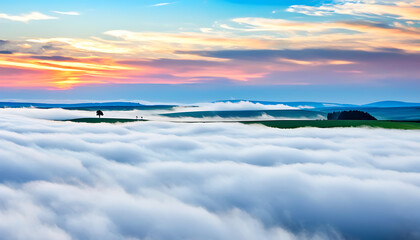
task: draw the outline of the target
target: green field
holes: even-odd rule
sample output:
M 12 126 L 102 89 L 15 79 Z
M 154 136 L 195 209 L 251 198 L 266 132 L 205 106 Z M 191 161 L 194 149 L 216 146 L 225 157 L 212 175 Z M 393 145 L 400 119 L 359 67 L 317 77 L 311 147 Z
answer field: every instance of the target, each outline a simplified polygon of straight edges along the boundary
M 241 123 L 250 124 L 261 124 L 269 127 L 282 128 L 289 128 L 312 127 L 323 128 L 346 127 L 372 127 L 392 129 L 420 129 L 420 122 L 408 122 L 386 121 L 382 121 L 350 120 L 276 120 L 274 121 L 247 121 Z
M 111 118 L 80 118 L 78 119 L 65 120 L 68 121 L 84 123 L 122 123 L 131 122 L 142 121 L 146 121 L 148 120 L 136 119 L 129 119 Z
M 356 120 L 274 120 L 270 121 L 240 121 L 241 123 L 248 124 L 261 124 L 269 127 L 291 129 L 295 128 L 308 127 L 326 128 L 343 127 L 371 127 L 393 129 L 420 129 L 420 122 L 396 121 L 382 121 L 380 120 L 376 121 Z M 78 118 L 80 119 L 65 120 L 68 121 L 84 123 L 121 123 L 141 121 L 149 121 L 145 120 L 110 118 Z
M 174 118 L 180 118 L 187 117 L 200 119 L 203 118 L 215 117 L 226 118 L 256 118 L 265 115 L 271 116 L 277 118 L 291 118 L 318 119 L 323 119 L 327 117 L 327 113 L 322 112 L 318 111 L 304 110 L 231 110 L 229 111 L 207 111 L 185 112 L 180 112 L 161 114 L 163 116 Z

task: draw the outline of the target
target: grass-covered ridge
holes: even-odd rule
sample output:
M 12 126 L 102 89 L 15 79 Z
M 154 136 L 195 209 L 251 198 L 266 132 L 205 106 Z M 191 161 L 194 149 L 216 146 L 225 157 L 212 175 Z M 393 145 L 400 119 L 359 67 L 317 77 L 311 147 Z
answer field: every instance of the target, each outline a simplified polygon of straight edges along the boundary
M 267 121 L 240 121 L 240 123 L 249 124 L 261 124 L 269 127 L 289 129 L 305 127 L 327 128 L 344 127 L 371 127 L 391 129 L 420 129 L 420 122 L 396 121 L 368 120 L 271 120 Z M 83 123 L 122 123 L 142 121 L 149 121 L 142 119 L 138 119 L 106 118 L 81 118 L 77 119 L 67 120 L 68 121 Z M 232 121 L 225 121 L 230 123 L 234 121 Z
M 134 119 L 116 118 L 80 118 L 76 119 L 66 120 L 67 121 L 83 123 L 122 123 L 131 122 L 142 121 L 146 121 L 148 120 L 138 119 Z
M 261 124 L 269 127 L 282 128 L 291 128 L 312 127 L 323 128 L 346 127 L 371 127 L 393 129 L 420 129 L 420 122 L 408 122 L 392 121 L 370 120 L 279 120 L 281 121 L 274 120 L 276 121 L 253 121 L 241 122 L 248 124 Z
M 317 119 L 321 119 L 326 118 L 327 114 L 323 112 L 310 110 L 303 110 L 295 109 L 293 110 L 233 110 L 225 111 L 227 110 L 219 111 L 204 111 L 186 112 L 182 112 L 159 114 L 162 116 L 174 118 L 182 118 L 187 117 L 200 119 L 201 118 L 217 117 L 224 118 L 256 118 L 265 115 L 271 116 L 277 118 L 294 118 Z

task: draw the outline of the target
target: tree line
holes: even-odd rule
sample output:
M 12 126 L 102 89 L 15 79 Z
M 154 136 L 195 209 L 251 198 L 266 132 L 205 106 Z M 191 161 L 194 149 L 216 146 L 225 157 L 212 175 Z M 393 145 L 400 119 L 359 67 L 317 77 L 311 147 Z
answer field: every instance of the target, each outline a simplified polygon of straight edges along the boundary
M 343 111 L 328 113 L 327 115 L 327 119 L 330 120 L 377 120 L 376 118 L 369 114 L 369 113 L 357 110 L 351 110 L 349 111 Z

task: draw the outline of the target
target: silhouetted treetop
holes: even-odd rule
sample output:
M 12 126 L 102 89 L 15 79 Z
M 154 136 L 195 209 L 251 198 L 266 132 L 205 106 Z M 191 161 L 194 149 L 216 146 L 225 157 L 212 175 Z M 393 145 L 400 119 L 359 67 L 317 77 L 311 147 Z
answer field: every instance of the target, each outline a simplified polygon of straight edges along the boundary
M 100 110 L 98 110 L 97 109 L 96 114 L 99 118 L 105 114 Z
M 357 110 L 351 110 L 349 111 L 342 111 L 338 112 L 328 113 L 327 118 L 329 120 L 377 120 L 376 118 L 369 114 L 369 113 Z

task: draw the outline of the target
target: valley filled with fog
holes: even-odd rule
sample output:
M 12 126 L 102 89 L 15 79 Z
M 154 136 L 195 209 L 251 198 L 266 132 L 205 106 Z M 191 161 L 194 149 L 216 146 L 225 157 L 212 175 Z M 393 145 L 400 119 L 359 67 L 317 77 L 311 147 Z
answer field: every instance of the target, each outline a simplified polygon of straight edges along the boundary
M 96 110 L 102 110 L 104 114 L 103 118 L 113 118 L 133 120 L 140 119 L 159 121 L 182 122 L 215 122 L 260 121 L 283 120 L 326 120 L 328 113 L 337 111 L 360 110 L 367 112 L 379 120 L 416 121 L 420 118 L 420 108 L 416 105 L 408 103 L 399 102 L 390 104 L 387 102 L 374 103 L 361 106 L 354 105 L 310 102 L 270 102 L 242 101 L 205 102 L 192 104 L 172 105 L 163 105 L 148 102 L 144 104 L 125 102 L 70 104 L 56 104 L 20 103 L 6 102 L 0 103 L 1 112 L 4 114 L 9 114 L 39 119 L 60 120 L 70 120 L 82 118 L 96 118 Z
M 326 114 L 316 111 L 310 111 L 311 107 L 307 106 L 291 106 L 283 104 L 277 104 L 267 105 L 245 101 L 239 102 L 225 102 L 201 103 L 186 105 L 175 105 L 161 108 L 155 107 L 160 105 L 141 105 L 140 109 L 133 108 L 128 110 L 123 107 L 118 106 L 111 109 L 104 107 L 102 109 L 106 118 L 115 118 L 134 119 L 142 117 L 147 120 L 168 121 L 219 121 L 256 120 L 272 120 L 276 119 L 291 120 L 306 120 L 325 119 Z M 95 109 L 101 109 L 101 106 L 90 108 L 85 108 L 66 109 L 61 107 L 51 108 L 24 107 L 18 108 L 14 108 L 6 107 L 0 110 L 5 114 L 10 114 L 40 119 L 59 120 L 68 120 L 80 118 L 94 118 L 96 113 Z M 152 107 L 149 109 L 143 109 L 143 107 Z
M 236 123 L 177 123 L 161 121 L 139 122 L 120 124 L 98 124 L 78 123 L 50 120 L 77 117 L 84 112 L 55 109 L 0 109 L 0 235 L 7 239 L 282 239 L 419 239 L 420 218 L 420 130 L 392 130 L 365 128 L 341 128 L 319 129 L 315 128 L 279 129 Z

